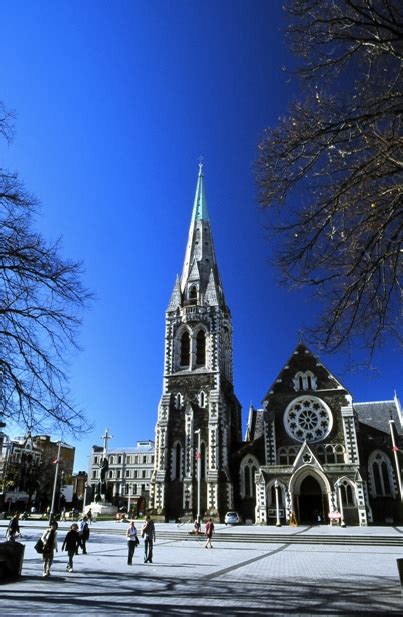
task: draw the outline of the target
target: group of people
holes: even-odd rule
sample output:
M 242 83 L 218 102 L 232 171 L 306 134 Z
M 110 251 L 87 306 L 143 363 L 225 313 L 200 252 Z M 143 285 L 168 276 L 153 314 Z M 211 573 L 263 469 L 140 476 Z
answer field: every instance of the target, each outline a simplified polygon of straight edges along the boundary
M 64 539 L 61 551 L 67 551 L 68 561 L 66 568 L 67 572 L 73 572 L 73 557 L 78 554 L 80 547 L 83 554 L 87 554 L 86 544 L 90 534 L 89 527 L 91 520 L 91 512 L 89 518 L 86 514 L 79 523 L 72 523 Z M 57 533 L 58 525 L 57 521 L 51 520 L 48 527 L 42 535 L 40 540 L 43 563 L 43 577 L 49 577 L 55 551 L 58 552 Z M 153 563 L 153 546 L 156 539 L 155 526 L 149 515 L 147 515 L 141 530 L 141 536 L 144 540 L 144 563 Z M 132 565 L 135 549 L 139 544 L 138 534 L 134 521 L 131 521 L 126 533 L 128 549 L 127 564 Z M 19 520 L 18 512 L 11 518 L 6 535 L 10 541 L 14 541 L 16 536 L 20 535 Z M 205 526 L 206 543 L 204 548 L 212 548 L 212 538 L 214 530 L 214 523 L 210 517 Z M 200 520 L 196 519 L 194 526 L 194 533 L 199 534 L 201 530 Z
M 68 561 L 66 569 L 69 572 L 73 572 L 73 557 L 77 555 L 80 547 L 83 554 L 87 554 L 86 545 L 89 535 L 88 516 L 84 516 L 79 524 L 75 523 L 72 524 L 64 539 L 62 546 L 62 551 L 66 550 L 68 555 Z M 50 575 L 50 571 L 55 552 L 58 552 L 57 535 L 58 524 L 57 521 L 51 520 L 49 526 L 41 536 L 43 567 L 43 576 L 46 577 Z
M 144 563 L 152 563 L 153 555 L 153 545 L 156 539 L 154 523 L 149 515 L 147 515 L 141 531 L 141 536 L 144 540 Z M 131 521 L 126 533 L 128 548 L 128 555 L 127 564 L 131 566 L 136 546 L 139 545 L 139 541 L 136 527 L 135 526 L 134 521 Z

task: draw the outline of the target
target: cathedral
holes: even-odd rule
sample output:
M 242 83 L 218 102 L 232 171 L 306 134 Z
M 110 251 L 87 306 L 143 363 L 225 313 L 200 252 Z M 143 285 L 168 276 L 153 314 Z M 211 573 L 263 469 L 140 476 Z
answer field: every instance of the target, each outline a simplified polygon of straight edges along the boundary
M 232 327 L 230 310 L 226 302 L 215 253 L 205 193 L 203 171 L 200 165 L 182 274 L 176 280 L 166 313 L 163 388 L 158 410 L 155 439 L 155 462 L 150 488 L 150 505 L 154 513 L 170 520 L 182 517 L 211 516 L 222 522 L 227 511 L 237 511 L 243 520 L 268 525 L 327 523 L 344 525 L 395 524 L 403 521 L 401 473 L 399 455 L 403 425 L 402 410 L 397 396 L 388 401 L 357 403 L 344 386 L 301 340 L 264 397 L 262 409 L 249 408 L 246 436 L 242 439 L 241 406 L 234 391 L 232 361 Z

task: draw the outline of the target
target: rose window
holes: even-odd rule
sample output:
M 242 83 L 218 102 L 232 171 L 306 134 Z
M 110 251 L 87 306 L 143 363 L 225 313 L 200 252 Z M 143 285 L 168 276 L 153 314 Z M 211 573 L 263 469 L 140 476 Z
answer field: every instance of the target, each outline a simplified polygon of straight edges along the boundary
M 321 440 L 328 436 L 331 430 L 333 420 L 331 412 L 328 406 L 320 399 L 316 397 L 301 397 L 291 402 L 287 408 L 284 415 L 284 425 L 287 432 L 290 436 L 298 441 L 316 442 Z

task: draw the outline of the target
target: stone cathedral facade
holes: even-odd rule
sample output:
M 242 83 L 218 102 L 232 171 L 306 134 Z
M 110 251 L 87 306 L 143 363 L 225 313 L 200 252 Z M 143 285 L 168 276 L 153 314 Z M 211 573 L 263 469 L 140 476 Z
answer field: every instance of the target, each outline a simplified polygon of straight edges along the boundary
M 403 520 L 400 450 L 402 443 L 403 415 L 397 396 L 388 401 L 357 403 L 343 385 L 301 341 L 266 394 L 261 409 L 250 408 L 245 438 L 241 435 L 241 406 L 234 393 L 232 362 L 232 328 L 230 311 L 226 303 L 217 263 L 207 207 L 202 170 L 200 166 L 182 274 L 176 280 L 166 313 L 163 390 L 159 406 L 155 440 L 155 463 L 150 489 L 150 505 L 153 512 L 169 519 L 195 516 L 198 510 L 198 490 L 200 486 L 200 510 L 202 517 L 210 515 L 221 521 L 227 511 L 236 509 L 243 518 L 260 524 L 327 523 L 366 525 L 370 523 L 397 523 Z M 198 457 L 200 461 L 200 483 L 198 479 Z

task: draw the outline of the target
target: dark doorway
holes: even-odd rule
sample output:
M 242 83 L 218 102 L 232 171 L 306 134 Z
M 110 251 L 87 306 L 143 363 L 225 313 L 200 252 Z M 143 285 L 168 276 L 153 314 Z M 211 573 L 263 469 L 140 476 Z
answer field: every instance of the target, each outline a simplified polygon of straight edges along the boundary
M 301 482 L 300 493 L 298 497 L 298 517 L 299 523 L 306 524 L 317 524 L 324 521 L 323 503 L 322 496 L 322 490 L 317 480 L 312 476 L 308 476 Z

